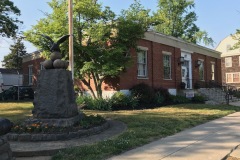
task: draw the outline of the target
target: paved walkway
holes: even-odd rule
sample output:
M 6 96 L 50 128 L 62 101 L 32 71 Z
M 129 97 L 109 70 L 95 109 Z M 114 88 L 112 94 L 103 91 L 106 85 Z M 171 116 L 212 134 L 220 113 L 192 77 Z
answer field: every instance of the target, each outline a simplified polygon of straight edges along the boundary
M 206 123 L 184 131 L 174 135 L 153 142 L 138 148 L 131 150 L 120 155 L 108 159 L 111 160 L 220 160 L 230 153 L 231 150 L 240 144 L 240 112 L 237 112 L 216 120 Z M 239 152 L 239 150 L 234 152 Z

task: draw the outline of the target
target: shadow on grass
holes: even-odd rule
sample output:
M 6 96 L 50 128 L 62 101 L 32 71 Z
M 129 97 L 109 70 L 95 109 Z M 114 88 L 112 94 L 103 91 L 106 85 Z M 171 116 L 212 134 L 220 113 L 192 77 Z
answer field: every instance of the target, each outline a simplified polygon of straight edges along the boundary
M 174 105 L 164 106 L 167 107 L 178 108 L 191 109 L 206 110 L 213 110 L 228 111 L 240 111 L 240 107 L 236 106 L 226 105 L 216 105 L 200 104 L 177 104 L 179 105 Z

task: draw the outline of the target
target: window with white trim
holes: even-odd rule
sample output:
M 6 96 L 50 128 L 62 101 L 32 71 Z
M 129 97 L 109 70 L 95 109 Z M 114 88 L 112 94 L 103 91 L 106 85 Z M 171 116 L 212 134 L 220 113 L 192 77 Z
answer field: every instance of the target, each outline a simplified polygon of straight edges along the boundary
M 165 79 L 171 79 L 171 55 L 165 54 L 163 54 L 163 70 L 164 74 L 163 72 L 164 78 Z
M 232 67 L 232 57 L 226 57 L 225 60 L 225 67 Z
M 239 67 L 240 65 L 240 55 L 239 57 Z
M 139 50 L 137 53 L 137 57 L 138 73 L 138 77 L 147 77 L 147 50 Z
M 201 63 L 199 67 L 199 80 L 204 80 L 204 61 L 201 60 Z
M 215 78 L 215 63 L 213 62 L 211 62 L 211 80 L 213 80 L 214 82 Z
M 240 83 L 240 72 L 235 72 L 233 73 L 226 73 L 226 83 Z
M 32 85 L 33 83 L 33 65 L 29 65 L 31 66 L 28 66 L 28 79 L 29 85 Z

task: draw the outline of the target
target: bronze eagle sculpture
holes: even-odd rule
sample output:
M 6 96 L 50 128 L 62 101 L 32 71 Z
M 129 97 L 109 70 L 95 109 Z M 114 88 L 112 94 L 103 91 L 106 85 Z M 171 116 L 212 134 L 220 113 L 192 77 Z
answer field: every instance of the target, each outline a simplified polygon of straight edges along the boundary
M 50 50 L 52 52 L 57 51 L 55 52 L 60 52 L 60 48 L 59 45 L 65 41 L 67 40 L 67 38 L 71 35 L 65 35 L 63 36 L 56 42 L 53 41 L 52 38 L 49 37 L 49 36 L 42 34 L 40 34 L 40 35 L 50 41 L 50 47 L 51 45 Z

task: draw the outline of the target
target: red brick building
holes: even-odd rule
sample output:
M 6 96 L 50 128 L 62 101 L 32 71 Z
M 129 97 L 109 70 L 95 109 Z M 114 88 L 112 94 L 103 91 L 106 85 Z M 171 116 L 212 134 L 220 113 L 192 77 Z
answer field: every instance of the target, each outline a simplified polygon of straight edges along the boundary
M 28 55 L 23 56 L 23 61 L 22 65 L 23 71 L 23 84 L 25 85 L 29 85 L 34 87 L 32 88 L 35 88 L 37 81 L 37 77 L 39 73 L 43 68 L 42 64 L 44 60 L 45 59 L 40 56 L 40 51 L 37 51 L 30 54 L 26 54 Z
M 227 84 L 228 85 L 237 87 L 239 90 L 240 86 L 240 49 L 235 49 L 233 50 L 231 49 L 236 42 L 237 44 L 237 40 L 233 40 L 232 36 L 228 36 L 220 42 L 216 49 L 217 51 L 222 52 L 221 58 L 222 62 L 222 78 L 223 84 Z
M 109 95 L 116 91 L 128 92 L 129 89 L 135 85 L 141 83 L 145 83 L 154 88 L 158 88 L 160 87 L 167 88 L 171 94 L 176 94 L 178 88 L 180 90 L 180 83 L 183 82 L 186 84 L 185 89 L 193 89 L 196 83 L 204 86 L 206 82 L 213 81 L 217 83 L 221 83 L 221 61 L 220 52 L 203 47 L 202 46 L 190 43 L 177 38 L 150 31 L 145 33 L 145 38 L 139 40 L 138 45 L 139 51 L 132 50 L 131 53 L 133 60 L 132 66 L 128 68 L 117 78 L 106 81 L 105 82 L 102 87 L 104 96 Z M 44 60 L 41 58 L 28 58 L 28 60 L 24 60 L 23 66 L 24 70 L 24 73 L 31 71 L 31 66 L 33 66 L 32 72 L 37 74 L 37 71 L 40 70 L 40 63 Z M 87 87 L 79 83 L 81 89 L 87 91 Z M 33 75 L 33 85 L 35 80 Z

